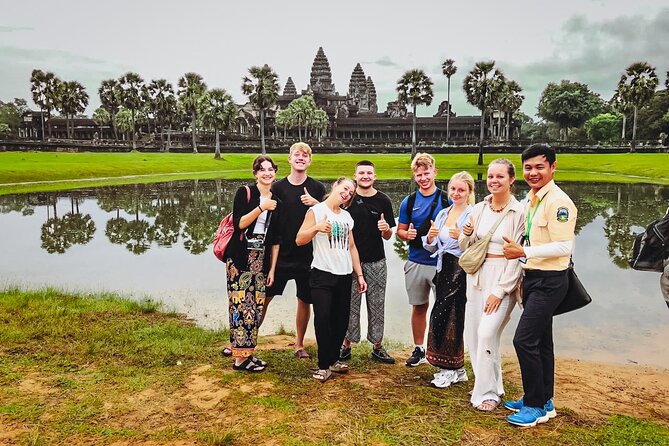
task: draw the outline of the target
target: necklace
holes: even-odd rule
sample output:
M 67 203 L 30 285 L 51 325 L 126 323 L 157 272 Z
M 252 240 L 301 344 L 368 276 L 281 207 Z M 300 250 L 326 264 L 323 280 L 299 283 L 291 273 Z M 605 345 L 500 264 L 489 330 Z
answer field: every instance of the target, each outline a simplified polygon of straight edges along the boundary
M 509 200 L 505 205 L 498 209 L 495 209 L 492 204 L 492 198 L 488 203 L 490 210 L 495 213 L 500 213 L 507 207 L 511 200 L 510 198 Z

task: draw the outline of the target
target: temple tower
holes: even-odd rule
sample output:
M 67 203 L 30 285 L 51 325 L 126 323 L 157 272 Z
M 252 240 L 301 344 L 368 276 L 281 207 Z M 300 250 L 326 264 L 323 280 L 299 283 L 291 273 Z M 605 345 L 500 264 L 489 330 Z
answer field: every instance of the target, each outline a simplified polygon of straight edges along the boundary
M 291 77 L 288 77 L 288 79 L 285 86 L 283 90 L 283 95 L 286 96 L 297 96 L 297 92 L 296 87 Z
M 330 66 L 322 47 L 319 47 L 312 66 L 310 80 L 309 90 L 315 93 L 335 94 L 335 87 L 332 81 L 332 76 Z
M 377 113 L 378 111 L 377 99 L 377 95 L 374 84 L 372 80 L 371 76 L 369 76 L 366 81 L 368 97 L 369 111 L 373 113 Z
M 359 62 L 352 72 L 349 84 L 348 101 L 349 105 L 356 105 L 359 112 L 368 112 L 369 110 L 367 84 L 365 74 Z

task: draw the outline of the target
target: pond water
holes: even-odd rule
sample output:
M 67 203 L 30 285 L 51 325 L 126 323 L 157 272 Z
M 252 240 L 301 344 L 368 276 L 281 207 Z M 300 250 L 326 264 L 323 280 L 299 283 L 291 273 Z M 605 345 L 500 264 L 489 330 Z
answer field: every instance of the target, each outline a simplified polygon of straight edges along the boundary
M 203 326 L 215 328 L 227 326 L 224 267 L 211 253 L 211 238 L 222 216 L 231 210 L 232 196 L 243 181 L 200 180 L 89 189 L 73 191 L 0 196 L 0 286 L 53 286 L 75 291 L 116 291 L 137 299 L 148 297 L 161 300 L 167 308 L 186 313 Z M 579 209 L 574 260 L 579 275 L 593 297 L 593 303 L 580 311 L 557 317 L 554 322 L 556 351 L 560 356 L 618 363 L 641 363 L 669 368 L 669 312 L 659 291 L 659 274 L 633 271 L 626 265 L 634 237 L 646 225 L 663 214 L 669 202 L 669 187 L 646 185 L 566 183 L 560 185 L 571 196 Z M 407 247 L 392 237 L 386 244 L 389 272 L 386 312 L 386 337 L 407 345 L 411 343 L 409 320 L 410 310 L 405 291 L 402 269 Z M 285 295 L 273 301 L 261 334 L 274 333 L 280 325 L 292 331 L 294 325 L 295 299 L 294 283 L 290 282 Z M 378 181 L 377 186 L 391 197 L 396 210 L 402 198 L 414 189 L 410 181 Z M 511 340 L 520 312 L 517 308 L 503 338 L 503 353 L 513 353 Z M 485 193 L 484 182 L 477 182 L 477 198 Z M 516 193 L 520 199 L 528 190 L 521 187 Z M 311 325 L 307 336 L 314 337 Z M 365 313 L 363 308 L 363 334 Z

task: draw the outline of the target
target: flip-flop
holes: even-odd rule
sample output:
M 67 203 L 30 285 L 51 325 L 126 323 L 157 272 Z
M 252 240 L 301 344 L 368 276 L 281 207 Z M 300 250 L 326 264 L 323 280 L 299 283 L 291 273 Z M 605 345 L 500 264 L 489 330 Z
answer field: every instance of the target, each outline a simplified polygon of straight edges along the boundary
M 310 358 L 310 355 L 302 348 L 295 351 L 294 354 L 298 359 L 306 359 Z
M 221 354 L 222 356 L 227 357 L 233 356 L 232 355 L 232 350 L 228 347 L 226 347 L 222 349 Z
M 242 371 L 252 373 L 258 373 L 264 371 L 265 367 L 258 364 L 253 361 L 251 356 L 249 357 L 239 365 L 233 364 L 233 369 L 237 371 Z

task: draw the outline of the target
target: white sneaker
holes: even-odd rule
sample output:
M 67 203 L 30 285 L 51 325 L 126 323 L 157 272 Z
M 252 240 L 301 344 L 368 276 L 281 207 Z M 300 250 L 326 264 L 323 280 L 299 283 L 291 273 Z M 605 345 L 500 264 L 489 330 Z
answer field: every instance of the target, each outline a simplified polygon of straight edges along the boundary
M 449 386 L 454 383 L 457 378 L 457 373 L 453 370 L 443 370 L 440 376 L 434 378 L 431 382 L 431 384 L 438 388 L 445 388 Z
M 468 381 L 468 377 L 465 369 L 464 368 L 460 368 L 455 371 L 456 373 L 456 377 L 453 383 L 462 382 L 466 382 Z

